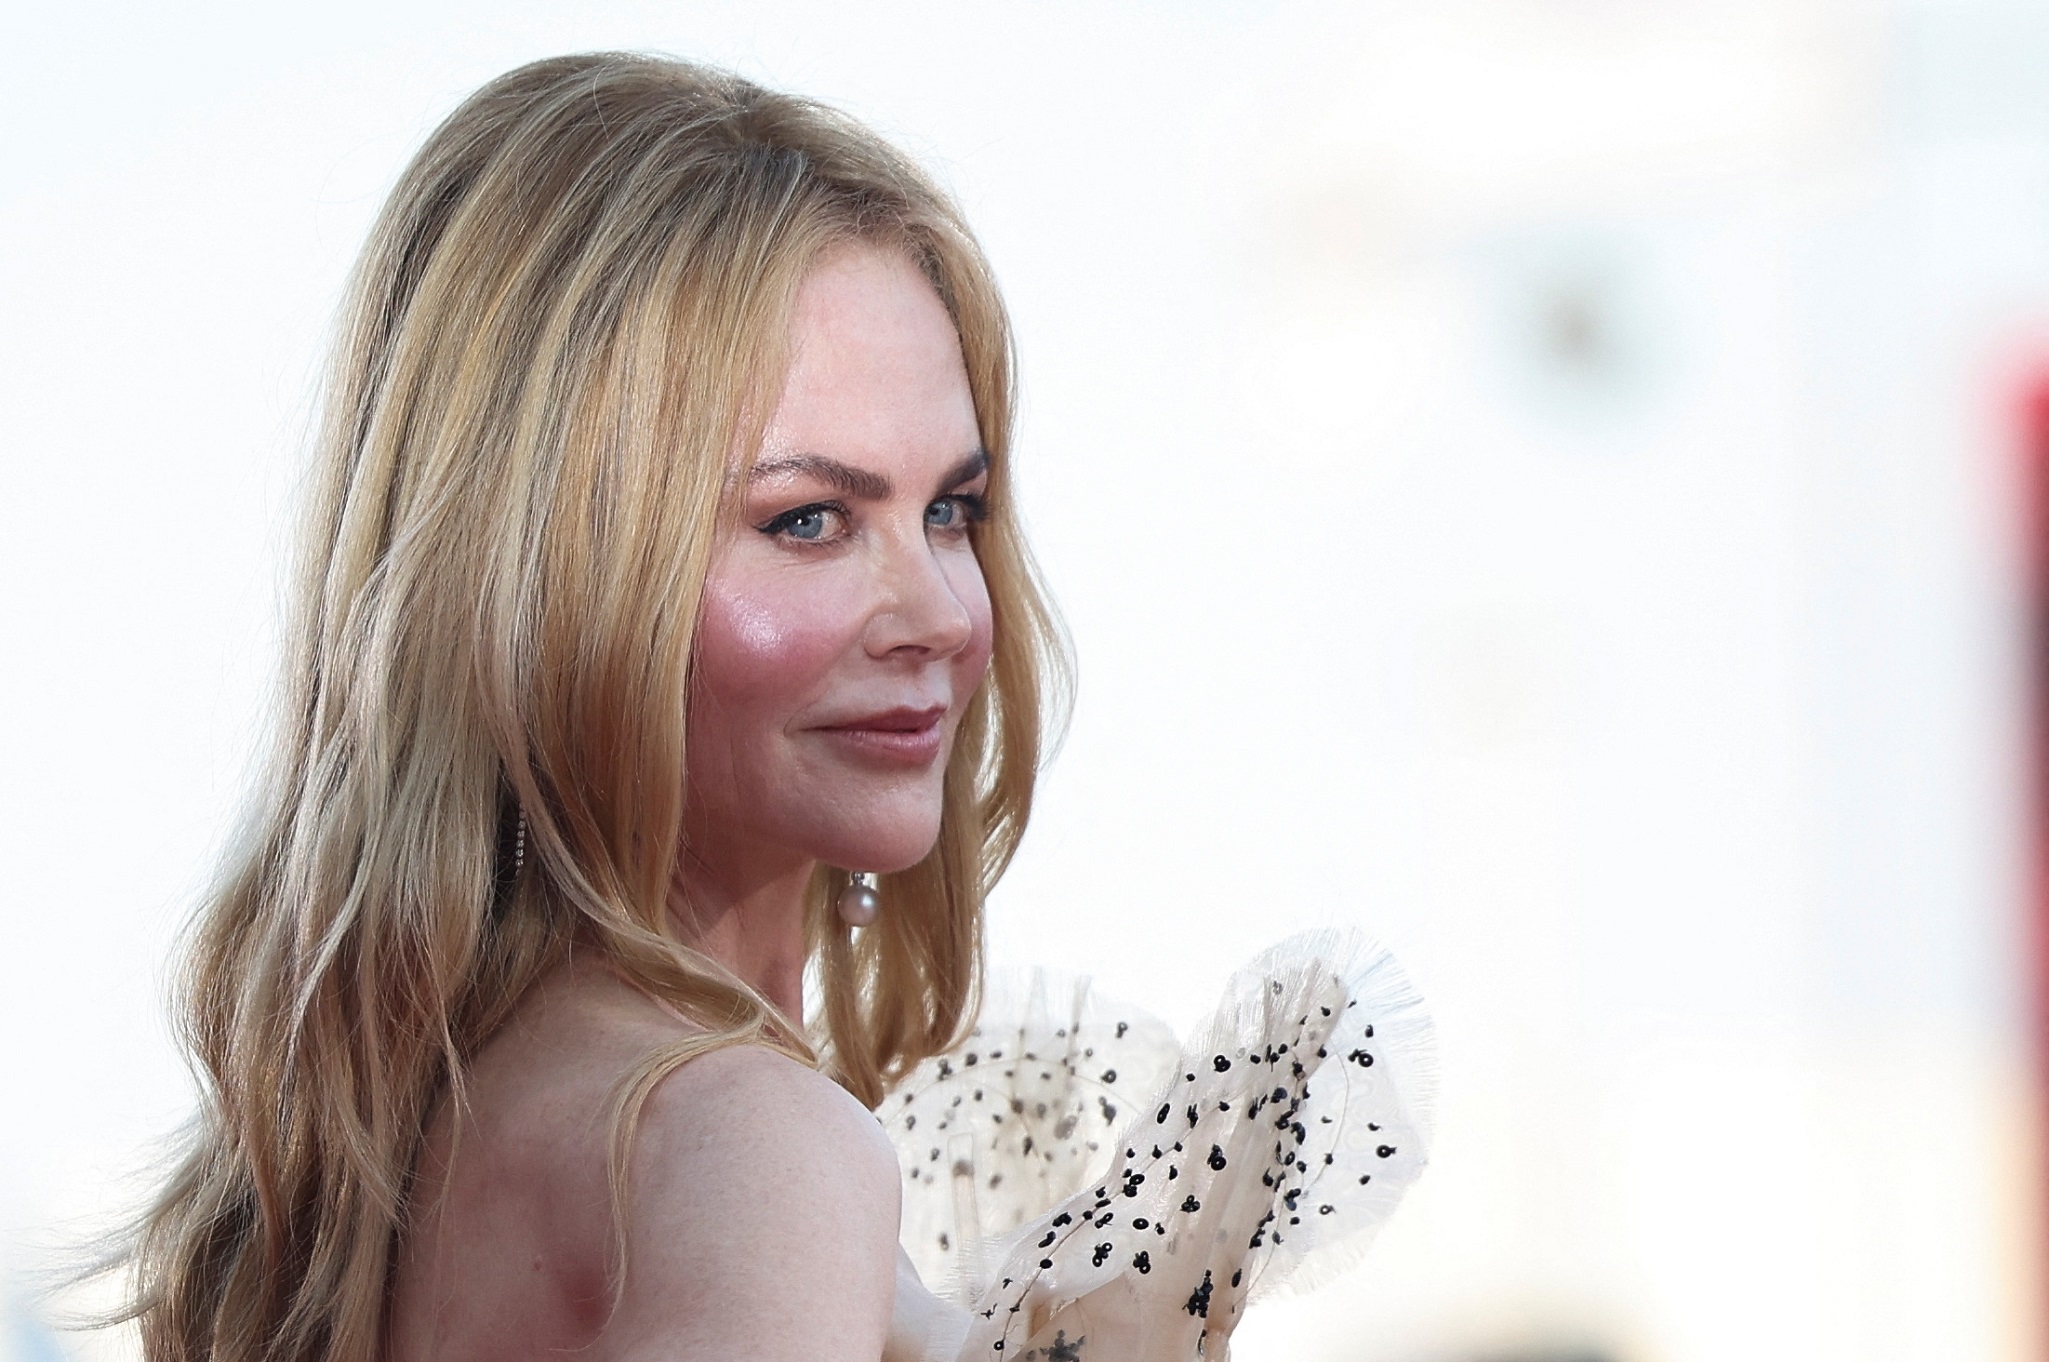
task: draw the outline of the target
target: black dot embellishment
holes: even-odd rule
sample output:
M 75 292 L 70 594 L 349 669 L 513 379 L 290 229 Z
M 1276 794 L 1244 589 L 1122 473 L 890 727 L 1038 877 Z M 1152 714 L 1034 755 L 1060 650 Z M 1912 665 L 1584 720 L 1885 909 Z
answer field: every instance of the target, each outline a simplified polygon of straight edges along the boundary
M 1220 1146 L 1213 1144 L 1208 1159 L 1208 1166 L 1215 1171 L 1222 1171 L 1227 1165 L 1227 1161 Z M 1391 1148 L 1383 1146 L 1387 1153 L 1393 1153 Z M 1381 1156 L 1386 1158 L 1386 1153 Z
M 1392 1156 L 1396 1151 L 1396 1147 L 1384 1144 L 1377 1147 L 1376 1153 L 1379 1157 L 1384 1159 Z
M 1206 1269 L 1202 1282 L 1191 1295 L 1185 1308 L 1191 1316 L 1206 1318 L 1213 1289 L 1212 1273 Z
M 1219 1054 L 1214 1057 L 1213 1064 L 1215 1072 L 1220 1073 L 1227 1072 L 1231 1067 L 1231 1062 L 1225 1055 Z
M 1039 1242 L 1038 1247 L 1043 1249 L 1051 1246 L 1055 1241 L 1057 1237 L 1057 1233 L 1049 1230 L 1046 1236 Z
M 1098 1267 L 1102 1266 L 1113 1250 L 1113 1245 L 1109 1242 L 1103 1242 L 1096 1245 L 1093 1252 L 1092 1265 Z
M 1148 1274 L 1151 1269 L 1151 1263 L 1149 1252 L 1141 1250 L 1137 1253 L 1132 1261 L 1132 1266 L 1141 1274 Z
M 1200 1203 L 1196 1197 L 1191 1194 L 1185 1198 L 1180 1209 L 1185 1213 L 1194 1213 L 1200 1211 Z

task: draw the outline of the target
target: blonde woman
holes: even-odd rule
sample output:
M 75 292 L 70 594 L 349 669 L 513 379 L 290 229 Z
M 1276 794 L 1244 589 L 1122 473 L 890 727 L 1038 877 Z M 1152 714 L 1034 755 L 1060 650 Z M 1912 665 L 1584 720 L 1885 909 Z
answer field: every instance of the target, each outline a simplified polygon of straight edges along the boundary
M 986 263 L 951 202 L 871 132 L 817 105 L 679 62 L 604 54 L 536 62 L 482 88 L 433 135 L 395 189 L 355 274 L 330 379 L 275 767 L 194 937 L 183 1008 L 205 1090 L 197 1134 L 130 1254 L 149 1362 L 546 1357 L 802 1360 L 1024 1355 L 1027 1335 L 1070 1357 L 1093 1318 L 1101 1357 L 1118 1310 L 1152 1357 L 1221 1353 L 1236 1307 L 1211 1248 L 1169 1271 L 1165 1210 L 1109 1265 L 1151 1292 L 1080 1285 L 1054 1299 L 1055 1254 L 1108 1257 L 1059 1228 L 998 1305 L 929 1296 L 898 1251 L 900 1159 L 871 1113 L 908 1074 L 969 1034 L 980 973 L 982 903 L 1023 833 L 1048 709 L 1063 692 L 1063 660 L 1017 526 L 1011 487 L 1010 334 Z M 1232 1103 L 1211 1093 L 1172 1148 L 1213 1145 L 1176 1198 L 1239 1147 L 1195 1129 Z M 1174 1243 L 1234 1239 L 1204 1222 Z

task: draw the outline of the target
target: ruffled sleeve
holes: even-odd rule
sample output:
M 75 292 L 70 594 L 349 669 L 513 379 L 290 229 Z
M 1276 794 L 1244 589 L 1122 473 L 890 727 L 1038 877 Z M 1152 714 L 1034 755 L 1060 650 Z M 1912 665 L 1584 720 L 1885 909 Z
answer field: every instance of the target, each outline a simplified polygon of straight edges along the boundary
M 1169 1362 L 1222 1356 L 1241 1312 L 1259 1297 L 1320 1282 L 1350 1264 L 1424 1168 L 1434 1073 L 1428 1020 L 1393 957 L 1351 935 L 1320 933 L 1289 939 L 1234 975 L 1220 1007 L 1185 1047 L 1158 1021 L 1094 997 L 1085 984 L 1042 977 L 1013 996 L 1019 1006 L 992 1004 L 968 1045 L 917 1070 L 884 1109 L 905 1166 L 904 1248 L 924 1280 L 970 1314 L 969 1335 L 956 1357 L 1034 1362 Z

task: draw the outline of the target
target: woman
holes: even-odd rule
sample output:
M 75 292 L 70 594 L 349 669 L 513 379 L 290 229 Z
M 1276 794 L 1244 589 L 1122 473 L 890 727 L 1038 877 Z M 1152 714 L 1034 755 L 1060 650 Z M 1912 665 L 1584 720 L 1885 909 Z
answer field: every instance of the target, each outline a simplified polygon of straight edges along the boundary
M 869 131 L 816 105 L 681 63 L 602 54 L 534 63 L 486 86 L 447 119 L 402 178 L 357 269 L 331 379 L 280 748 L 241 849 L 201 918 L 186 989 L 187 1033 L 208 1089 L 196 1139 L 135 1245 L 136 1313 L 150 1362 L 531 1357 L 802 1359 L 1021 1357 L 1217 1357 L 1261 1267 L 1380 1216 L 1296 1206 L 1314 1183 L 1397 1195 L 1410 1172 L 1341 1061 L 1372 1066 L 1356 980 L 1327 960 L 1262 962 L 1144 1136 L 1117 1150 L 1114 1055 L 1149 1031 L 1070 1024 L 1015 1033 L 1029 1066 L 988 1067 L 956 1094 L 946 1052 L 973 1023 L 984 901 L 1026 823 L 1045 715 L 1066 674 L 1010 500 L 1010 335 L 986 262 L 948 199 Z M 899 1159 L 871 1113 L 897 1085 L 892 1111 L 932 1249 L 1011 1232 L 942 1305 L 898 1253 Z M 805 1024 L 806 970 L 814 970 L 820 1017 Z M 934 1210 L 935 1167 L 959 1181 Z
M 150 1359 L 509 1357 L 575 1347 L 591 1356 L 877 1357 L 893 1305 L 895 1162 L 864 1104 L 961 1029 L 978 975 L 982 900 L 1022 832 L 1059 654 L 1009 503 L 1009 331 L 985 263 L 950 202 L 876 137 L 820 107 L 679 63 L 596 55 L 535 63 L 481 89 L 434 134 L 392 194 L 354 278 L 330 386 L 277 768 L 193 943 L 186 1030 L 209 1090 L 197 1141 L 149 1219 L 135 1255 Z M 833 911 L 851 871 L 882 872 L 875 924 L 857 931 Z M 803 1026 L 802 974 L 816 960 L 824 1015 L 815 1051 Z

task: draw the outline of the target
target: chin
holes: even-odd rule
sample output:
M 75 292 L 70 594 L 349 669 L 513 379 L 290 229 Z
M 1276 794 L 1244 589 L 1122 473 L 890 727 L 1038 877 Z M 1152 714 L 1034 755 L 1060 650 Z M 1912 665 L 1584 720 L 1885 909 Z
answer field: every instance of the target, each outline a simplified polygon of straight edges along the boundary
M 859 826 L 839 828 L 820 841 L 819 859 L 847 870 L 891 874 L 915 866 L 930 854 L 937 841 L 940 828 L 940 812 L 936 803 L 928 810 L 906 811 L 906 816 L 865 820 Z
M 891 837 L 867 842 L 862 849 L 865 854 L 834 862 L 844 868 L 886 874 L 896 873 L 914 867 L 929 856 L 937 841 L 936 823 L 929 835 L 913 838 Z

